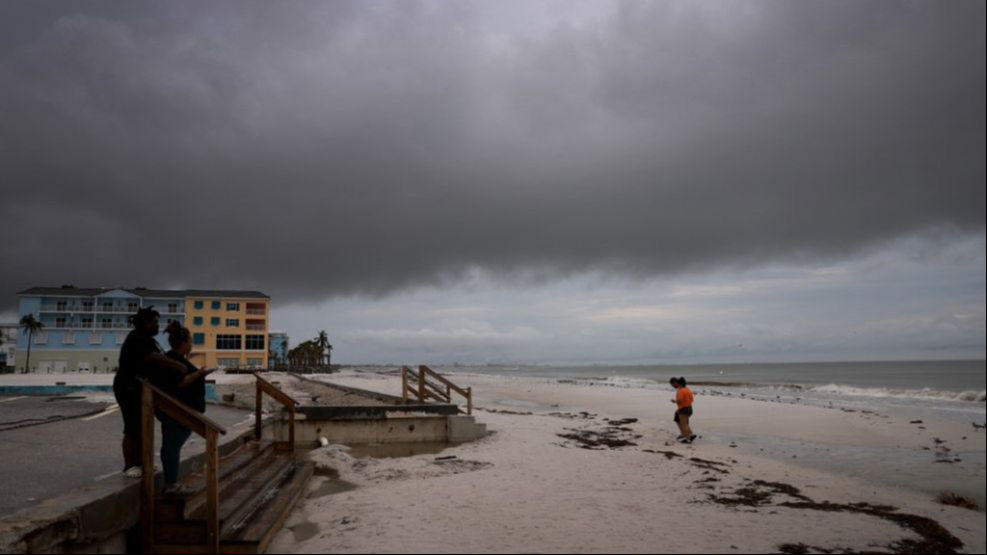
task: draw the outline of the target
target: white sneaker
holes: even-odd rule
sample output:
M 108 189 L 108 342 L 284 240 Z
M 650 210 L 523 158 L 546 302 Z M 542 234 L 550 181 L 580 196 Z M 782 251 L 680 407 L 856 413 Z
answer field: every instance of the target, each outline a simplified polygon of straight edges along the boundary
M 135 480 L 143 478 L 143 471 L 141 467 L 132 467 L 123 474 L 124 477 L 130 479 L 135 479 Z

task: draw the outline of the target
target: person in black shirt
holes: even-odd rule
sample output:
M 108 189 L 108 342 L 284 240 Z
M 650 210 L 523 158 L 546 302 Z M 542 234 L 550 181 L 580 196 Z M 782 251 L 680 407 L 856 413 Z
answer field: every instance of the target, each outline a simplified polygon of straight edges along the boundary
M 128 336 L 121 350 L 119 365 L 113 384 L 115 397 L 124 421 L 124 437 L 122 446 L 125 463 L 125 477 L 136 479 L 142 478 L 142 455 L 143 441 L 142 416 L 142 391 L 139 379 L 149 377 L 159 372 L 184 372 L 184 366 L 165 355 L 154 338 L 160 333 L 159 314 L 150 307 L 139 311 L 132 319 L 134 329 Z
M 187 358 L 192 353 L 192 339 L 190 331 L 177 322 L 172 322 L 166 330 L 171 348 L 167 355 L 172 360 L 182 365 L 183 372 L 165 372 L 156 374 L 152 379 L 165 393 L 199 413 L 206 413 L 206 378 L 211 372 L 197 369 Z M 163 413 L 157 416 L 162 424 L 162 440 L 161 458 L 163 463 L 166 489 L 165 493 L 179 495 L 186 493 L 178 484 L 182 448 L 191 436 L 192 432 Z

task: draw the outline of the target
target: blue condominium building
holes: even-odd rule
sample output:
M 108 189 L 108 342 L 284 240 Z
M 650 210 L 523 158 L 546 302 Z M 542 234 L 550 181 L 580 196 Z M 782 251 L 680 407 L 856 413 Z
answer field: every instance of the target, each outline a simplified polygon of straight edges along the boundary
M 215 360 L 223 360 L 227 366 L 267 366 L 266 335 L 269 298 L 261 293 L 249 292 L 128 289 L 86 289 L 67 286 L 59 288 L 34 288 L 18 294 L 21 318 L 30 314 L 44 325 L 44 331 L 31 338 L 30 372 L 47 373 L 82 372 L 105 373 L 116 371 L 120 349 L 132 328 L 130 318 L 141 308 L 152 307 L 161 314 L 162 330 L 174 320 L 196 332 L 193 361 L 203 366 L 215 367 Z M 229 307 L 228 318 L 211 328 L 219 313 L 207 323 L 199 312 L 206 303 Z M 18 334 L 16 371 L 23 372 L 27 363 L 28 335 Z M 239 333 L 251 333 L 252 326 L 258 329 L 262 340 L 251 342 L 252 335 L 231 335 L 230 329 Z M 228 328 L 230 322 L 240 323 L 240 313 L 244 314 L 244 323 L 237 328 Z M 157 341 L 166 347 L 166 338 L 162 335 Z M 239 301 L 226 303 L 220 301 L 230 299 Z

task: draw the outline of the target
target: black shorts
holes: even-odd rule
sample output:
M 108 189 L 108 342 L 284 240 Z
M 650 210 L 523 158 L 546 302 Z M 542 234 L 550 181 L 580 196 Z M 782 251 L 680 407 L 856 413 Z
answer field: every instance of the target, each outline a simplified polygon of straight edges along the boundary
M 124 421 L 124 435 L 136 440 L 141 440 L 143 433 L 142 414 L 143 410 L 142 391 L 140 388 L 121 387 L 115 385 L 114 390 L 114 394 L 122 416 Z
M 676 412 L 674 420 L 676 424 L 681 423 L 681 416 L 684 416 L 688 418 L 692 418 L 694 413 L 692 406 L 687 408 L 681 409 Z

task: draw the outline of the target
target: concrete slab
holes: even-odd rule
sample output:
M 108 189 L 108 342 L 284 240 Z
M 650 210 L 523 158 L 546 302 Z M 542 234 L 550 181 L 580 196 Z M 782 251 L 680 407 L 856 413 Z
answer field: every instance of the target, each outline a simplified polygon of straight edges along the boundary
M 53 416 L 76 415 L 73 419 L 20 428 L 0 426 L 0 517 L 8 516 L 21 510 L 36 506 L 47 499 L 63 495 L 80 488 L 98 485 L 120 487 L 130 483 L 121 476 L 122 466 L 121 444 L 123 423 L 118 411 L 100 413 L 112 402 L 60 401 L 48 402 L 46 398 L 9 398 L 0 398 L 0 413 L 0 422 L 8 423 L 29 419 L 39 421 Z M 250 412 L 211 405 L 207 414 L 221 425 L 231 427 L 252 418 Z M 204 451 L 204 441 L 194 437 L 182 453 L 187 457 Z

